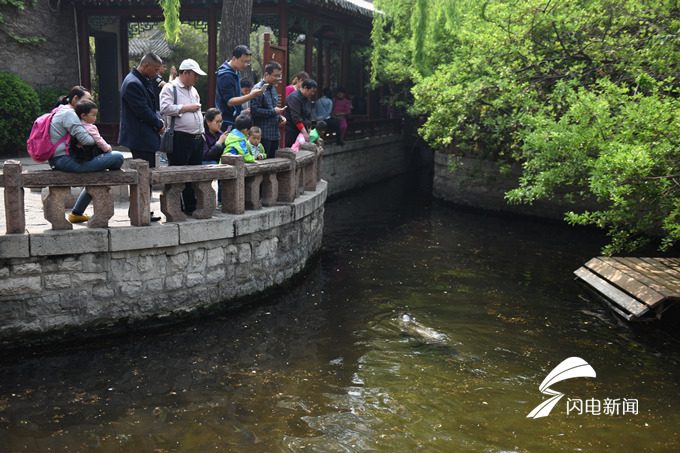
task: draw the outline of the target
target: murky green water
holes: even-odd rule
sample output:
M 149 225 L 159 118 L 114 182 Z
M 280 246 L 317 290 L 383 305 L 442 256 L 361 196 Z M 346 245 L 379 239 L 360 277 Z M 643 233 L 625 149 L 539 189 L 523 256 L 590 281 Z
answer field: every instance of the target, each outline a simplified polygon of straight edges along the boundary
M 672 322 L 631 328 L 618 322 L 602 305 L 581 298 L 582 290 L 573 280 L 572 271 L 597 253 L 603 240 L 596 234 L 557 225 L 462 211 L 435 203 L 419 193 L 423 186 L 418 179 L 401 178 L 327 204 L 324 251 L 300 283 L 285 294 L 236 312 L 226 312 L 199 321 L 80 348 L 22 357 L 4 355 L 0 372 L 0 451 L 190 452 L 349 451 L 421 452 L 482 451 L 680 451 L 680 335 Z M 585 359 L 598 373 L 596 378 L 578 378 L 554 384 L 553 389 L 566 394 L 547 418 L 529 419 L 526 414 L 549 396 L 538 392 L 542 380 L 561 361 L 573 355 Z M 432 344 L 402 333 L 396 315 L 407 311 L 425 326 L 447 336 L 447 344 Z M 605 399 L 637 400 L 638 413 L 605 414 Z M 601 403 L 601 414 L 567 412 L 567 398 Z

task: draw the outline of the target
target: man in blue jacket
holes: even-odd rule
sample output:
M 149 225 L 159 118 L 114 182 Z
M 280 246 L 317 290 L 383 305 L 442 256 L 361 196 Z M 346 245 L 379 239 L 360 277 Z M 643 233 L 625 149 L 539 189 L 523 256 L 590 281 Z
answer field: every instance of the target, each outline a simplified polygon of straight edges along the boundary
M 219 67 L 217 73 L 216 96 L 215 100 L 217 108 L 222 112 L 223 123 L 221 129 L 223 132 L 233 127 L 235 119 L 241 112 L 243 104 L 263 94 L 263 89 L 253 89 L 248 95 L 241 95 L 240 73 L 250 65 L 252 53 L 248 47 L 244 45 L 239 45 L 233 51 L 232 58 L 226 61 Z
M 165 124 L 155 109 L 154 96 L 154 91 L 151 79 L 155 77 L 163 61 L 153 53 L 149 53 L 142 58 L 138 67 L 134 67 L 125 78 L 121 87 L 121 108 L 120 129 L 118 143 L 129 148 L 134 158 L 140 158 L 148 161 L 151 168 L 155 167 L 155 154 L 160 144 L 160 134 L 165 130 Z
M 142 58 L 138 67 L 134 67 L 125 78 L 121 87 L 121 108 L 120 127 L 118 143 L 129 148 L 133 157 L 146 160 L 151 168 L 155 168 L 155 154 L 160 144 L 160 135 L 165 131 L 165 124 L 156 110 L 154 101 L 155 93 L 151 79 L 155 77 L 162 63 L 162 59 L 153 53 L 148 53 Z M 151 212 L 151 221 L 157 221 L 161 218 L 154 216 Z

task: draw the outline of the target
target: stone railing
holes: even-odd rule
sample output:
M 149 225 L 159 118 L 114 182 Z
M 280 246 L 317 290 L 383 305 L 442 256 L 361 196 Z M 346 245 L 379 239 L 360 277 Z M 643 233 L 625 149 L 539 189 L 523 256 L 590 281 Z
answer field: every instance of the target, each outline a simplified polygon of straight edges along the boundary
M 212 185 L 214 180 L 222 181 L 222 212 L 232 214 L 243 214 L 246 209 L 255 210 L 281 202 L 291 202 L 306 190 L 314 190 L 320 177 L 322 148 L 306 143 L 298 153 L 288 149 L 278 150 L 276 158 L 245 165 L 243 156 L 222 156 L 222 164 L 197 166 L 178 166 L 149 169 L 146 160 L 131 160 L 129 170 L 82 173 L 71 173 L 51 170 L 23 171 L 20 162 L 9 160 L 4 163 L 0 181 L 5 190 L 5 204 L 6 234 L 24 234 L 26 229 L 24 195 L 24 188 L 49 188 L 49 194 L 43 199 L 44 216 L 54 230 L 69 230 L 74 227 L 65 217 L 65 206 L 71 187 L 83 187 L 92 196 L 94 214 L 87 223 L 89 228 L 106 228 L 114 212 L 113 198 L 109 191 L 110 186 L 127 185 L 130 189 L 130 225 L 135 226 L 150 226 L 150 184 L 161 184 L 163 188 L 160 198 L 162 211 L 169 222 L 186 221 L 186 216 L 180 209 L 180 195 L 186 182 L 191 182 L 197 197 L 197 208 L 191 216 L 198 219 L 211 218 L 216 208 L 216 195 Z

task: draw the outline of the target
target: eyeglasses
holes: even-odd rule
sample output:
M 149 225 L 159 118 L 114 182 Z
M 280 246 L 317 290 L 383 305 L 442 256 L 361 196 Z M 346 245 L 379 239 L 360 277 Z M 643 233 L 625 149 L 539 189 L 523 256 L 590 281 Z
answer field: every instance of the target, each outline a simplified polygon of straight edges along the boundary
M 241 63 L 246 66 L 246 67 L 251 65 L 251 61 L 250 60 L 246 61 L 241 60 Z

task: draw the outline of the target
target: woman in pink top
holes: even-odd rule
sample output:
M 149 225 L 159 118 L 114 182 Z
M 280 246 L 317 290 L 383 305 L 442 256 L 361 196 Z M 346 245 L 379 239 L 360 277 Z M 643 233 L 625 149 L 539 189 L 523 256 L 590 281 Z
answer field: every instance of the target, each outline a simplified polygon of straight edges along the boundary
M 294 79 L 293 78 L 292 84 L 286 87 L 285 97 L 287 98 L 291 93 L 300 88 L 302 82 L 310 77 L 307 72 L 302 71 L 298 73 Z
M 336 92 L 336 97 L 333 102 L 332 118 L 340 125 L 340 131 L 339 144 L 344 146 L 344 139 L 347 128 L 347 119 L 351 113 L 351 104 L 349 100 L 345 98 L 345 93 L 343 88 L 339 87 Z

